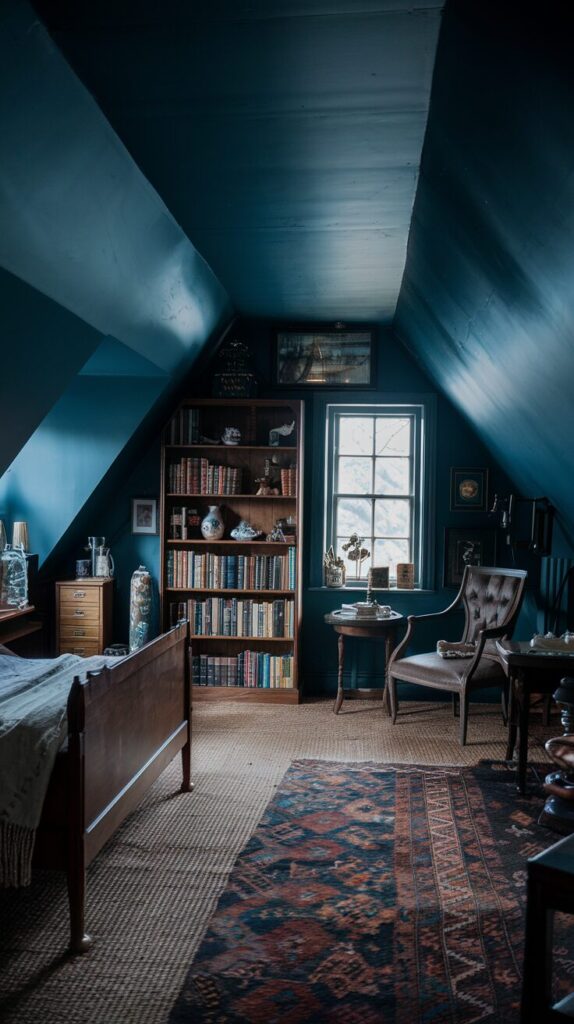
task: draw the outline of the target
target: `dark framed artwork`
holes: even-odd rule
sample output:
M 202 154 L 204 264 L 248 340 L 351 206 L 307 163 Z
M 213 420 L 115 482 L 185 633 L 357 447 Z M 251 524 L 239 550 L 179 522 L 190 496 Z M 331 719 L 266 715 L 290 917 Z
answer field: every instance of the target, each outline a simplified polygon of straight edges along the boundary
M 495 565 L 496 547 L 496 529 L 466 528 L 449 528 L 445 529 L 445 560 L 444 587 L 456 587 L 460 586 L 466 565 L 474 565 L 491 566 Z
M 450 473 L 450 507 L 451 511 L 465 510 L 486 511 L 488 498 L 488 468 L 464 468 L 452 467 Z
M 158 534 L 157 499 L 142 498 L 140 499 L 132 499 L 132 534 Z
M 374 387 L 374 334 L 372 329 L 361 326 L 339 328 L 301 327 L 278 329 L 275 335 L 275 384 L 285 387 L 368 388 Z

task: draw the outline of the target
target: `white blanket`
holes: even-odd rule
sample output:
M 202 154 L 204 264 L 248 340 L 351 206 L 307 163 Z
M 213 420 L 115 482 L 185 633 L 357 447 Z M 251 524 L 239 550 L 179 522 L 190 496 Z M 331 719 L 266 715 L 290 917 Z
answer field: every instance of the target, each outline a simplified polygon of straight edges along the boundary
M 0 886 L 29 885 L 35 830 L 38 826 L 50 776 L 58 750 L 66 735 L 66 704 L 73 679 L 108 664 L 117 664 L 118 658 L 98 656 L 86 659 L 66 653 L 55 659 L 24 659 L 0 653 Z

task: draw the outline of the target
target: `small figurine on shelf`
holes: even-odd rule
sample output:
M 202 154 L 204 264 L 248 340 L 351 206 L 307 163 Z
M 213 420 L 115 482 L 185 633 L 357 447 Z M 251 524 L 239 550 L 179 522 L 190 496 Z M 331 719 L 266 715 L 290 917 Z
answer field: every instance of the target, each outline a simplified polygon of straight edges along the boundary
M 323 559 L 325 580 L 325 586 L 332 588 L 339 588 L 345 586 L 345 569 L 344 560 L 336 555 L 332 546 L 325 554 Z
M 272 485 L 270 478 L 267 476 L 263 476 L 263 477 L 255 479 L 255 483 L 259 484 L 259 488 L 256 492 L 255 496 L 270 496 L 279 495 L 279 488 Z
M 289 424 L 285 424 L 279 427 L 271 429 L 269 433 L 269 445 L 273 447 L 277 447 L 283 444 L 294 444 L 295 419 Z
M 271 532 L 265 537 L 268 542 L 281 543 L 286 543 L 286 538 L 281 528 L 278 524 L 278 522 L 276 522 Z
M 235 528 L 231 530 L 231 537 L 238 541 L 249 541 L 254 540 L 261 536 L 262 531 L 258 530 L 245 520 L 241 520 Z
M 241 433 L 238 428 L 231 426 L 224 427 L 224 430 L 221 438 L 223 445 L 234 446 L 240 444 L 241 437 Z
M 357 578 L 360 579 L 362 566 L 363 561 L 370 556 L 370 551 L 362 546 L 365 538 L 353 533 L 346 544 L 343 544 L 343 550 L 348 552 L 347 557 L 350 561 L 356 562 L 358 566 Z

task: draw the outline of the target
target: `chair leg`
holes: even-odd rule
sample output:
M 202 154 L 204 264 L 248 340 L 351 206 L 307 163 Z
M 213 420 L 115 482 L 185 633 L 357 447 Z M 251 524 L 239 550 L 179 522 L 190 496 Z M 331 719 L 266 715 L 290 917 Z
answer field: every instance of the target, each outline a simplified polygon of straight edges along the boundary
M 459 703 L 458 694 L 452 692 L 451 697 L 452 701 L 452 705 L 453 717 L 457 717 L 459 713 Z
M 395 725 L 398 708 L 398 702 L 396 685 L 396 681 L 393 676 L 389 675 L 388 680 L 388 690 L 390 705 L 391 724 Z
M 469 701 L 469 694 L 467 691 L 463 691 L 460 695 L 460 722 L 459 729 L 460 743 L 462 746 L 466 745 Z
M 508 722 L 508 681 L 503 686 L 501 690 L 501 706 L 503 722 L 504 726 L 507 726 Z

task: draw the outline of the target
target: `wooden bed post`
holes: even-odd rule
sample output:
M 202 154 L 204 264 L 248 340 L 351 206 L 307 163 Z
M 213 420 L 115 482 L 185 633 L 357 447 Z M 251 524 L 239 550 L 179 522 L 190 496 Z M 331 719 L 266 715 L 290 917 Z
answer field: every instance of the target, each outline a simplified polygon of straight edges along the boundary
M 67 851 L 68 855 L 67 872 L 67 880 L 70 915 L 70 952 L 76 954 L 85 952 L 91 945 L 91 939 L 85 932 L 86 863 L 84 839 L 85 833 L 85 774 L 84 733 L 85 719 L 84 688 L 76 677 L 71 688 L 67 706 L 68 724 L 68 786 L 69 794 Z
M 194 789 L 191 780 L 191 758 L 192 724 L 191 671 L 190 671 L 192 651 L 191 650 L 191 643 L 188 637 L 184 647 L 184 718 L 187 722 L 187 742 L 182 748 L 181 752 L 182 764 L 182 777 L 181 792 L 190 792 Z M 189 625 L 186 625 L 186 633 L 189 629 Z

